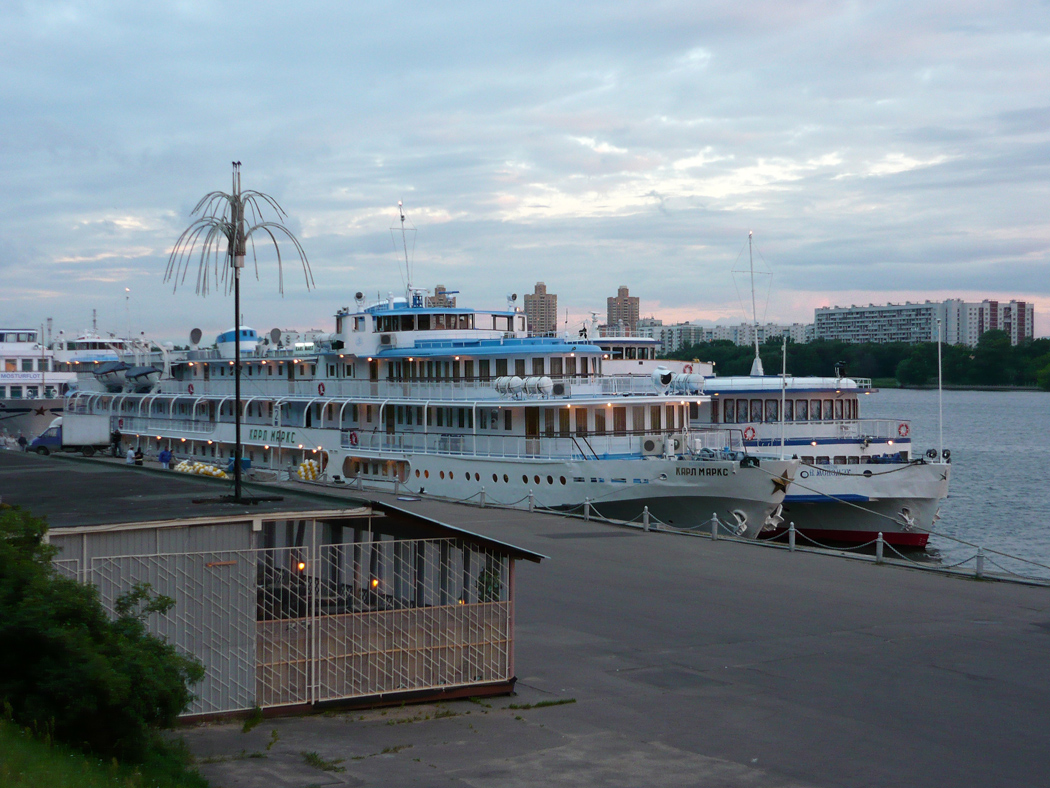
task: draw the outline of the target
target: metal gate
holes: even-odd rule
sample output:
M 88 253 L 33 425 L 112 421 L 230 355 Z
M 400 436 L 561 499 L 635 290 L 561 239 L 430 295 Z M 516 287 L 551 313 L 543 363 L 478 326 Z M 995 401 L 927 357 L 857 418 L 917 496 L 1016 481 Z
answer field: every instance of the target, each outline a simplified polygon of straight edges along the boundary
M 511 678 L 512 662 L 510 578 L 510 557 L 453 539 L 379 540 L 317 546 L 93 558 L 88 575 L 111 614 L 118 597 L 143 582 L 176 601 L 168 615 L 153 614 L 146 620 L 150 631 L 204 662 L 207 673 L 187 714 L 204 714 L 365 697 L 375 695 L 505 681 Z

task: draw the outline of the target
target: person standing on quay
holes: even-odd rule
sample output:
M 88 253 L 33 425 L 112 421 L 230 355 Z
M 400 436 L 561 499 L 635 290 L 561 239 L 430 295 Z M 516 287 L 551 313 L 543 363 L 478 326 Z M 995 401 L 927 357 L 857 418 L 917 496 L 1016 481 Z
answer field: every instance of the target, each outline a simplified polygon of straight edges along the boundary
M 167 469 L 171 468 L 172 454 L 169 448 L 163 448 L 158 455 L 158 460 L 162 468 Z

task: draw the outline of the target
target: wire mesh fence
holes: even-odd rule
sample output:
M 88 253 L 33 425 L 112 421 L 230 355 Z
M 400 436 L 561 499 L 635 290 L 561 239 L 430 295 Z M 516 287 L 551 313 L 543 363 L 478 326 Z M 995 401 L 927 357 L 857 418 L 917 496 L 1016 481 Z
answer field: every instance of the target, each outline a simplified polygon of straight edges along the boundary
M 87 580 L 97 585 L 103 604 L 113 615 L 118 598 L 143 582 L 176 602 L 169 614 L 152 614 L 146 619 L 150 631 L 204 662 L 207 677 L 194 689 L 196 697 L 187 714 L 196 715 L 359 698 L 396 692 L 438 689 L 506 681 L 512 677 L 512 601 L 510 597 L 510 557 L 453 539 L 386 540 L 311 546 L 92 558 Z M 77 561 L 63 561 L 56 569 L 67 576 L 77 576 Z

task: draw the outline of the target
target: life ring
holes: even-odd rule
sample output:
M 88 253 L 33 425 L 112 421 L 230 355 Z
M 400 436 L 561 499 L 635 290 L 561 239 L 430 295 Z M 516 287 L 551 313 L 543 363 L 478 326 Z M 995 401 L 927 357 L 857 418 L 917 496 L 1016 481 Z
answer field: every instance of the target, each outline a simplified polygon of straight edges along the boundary
M 188 394 L 193 396 L 194 392 L 194 387 L 192 383 L 188 385 Z
M 693 365 L 691 364 L 687 364 L 682 367 L 684 375 L 685 374 L 692 374 L 693 370 Z
M 754 439 L 756 435 L 756 431 L 754 427 L 750 426 L 744 429 L 743 435 L 744 439 L 749 441 Z
M 910 429 L 909 425 L 906 423 L 901 423 L 898 427 L 898 433 L 899 437 L 906 437 L 909 435 Z
M 319 383 L 318 386 L 318 394 L 322 397 L 325 393 L 325 387 L 324 383 Z
M 358 446 L 358 434 L 354 431 L 350 431 L 348 437 L 349 444 L 352 446 Z

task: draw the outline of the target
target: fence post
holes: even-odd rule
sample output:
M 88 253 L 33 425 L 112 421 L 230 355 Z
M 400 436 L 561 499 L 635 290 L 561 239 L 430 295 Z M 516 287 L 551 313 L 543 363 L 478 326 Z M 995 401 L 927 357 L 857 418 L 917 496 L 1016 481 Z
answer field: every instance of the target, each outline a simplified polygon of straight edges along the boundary
M 712 540 L 718 540 L 718 520 L 717 513 L 713 512 L 710 525 L 711 530 L 711 534 Z
M 394 482 L 394 492 L 395 496 L 400 495 L 400 482 L 399 477 L 395 477 Z
M 483 485 L 480 492 L 480 508 L 485 508 L 486 504 L 486 491 Z
M 648 506 L 646 505 L 643 509 L 643 530 L 647 532 L 650 531 L 650 515 Z
M 528 509 L 530 513 L 534 512 L 535 510 L 534 495 L 534 491 L 530 489 L 528 495 Z
M 793 521 L 789 523 L 788 537 L 789 541 L 789 551 L 794 553 L 796 546 L 796 541 L 795 543 L 796 536 L 795 525 Z
M 586 496 L 584 504 L 584 518 L 586 521 L 590 521 L 591 507 L 591 499 Z
M 982 580 L 984 572 L 984 557 L 983 548 L 979 547 L 976 557 L 975 564 L 975 577 Z
M 877 535 L 876 544 L 876 564 L 883 564 L 884 538 L 883 534 L 880 530 Z

